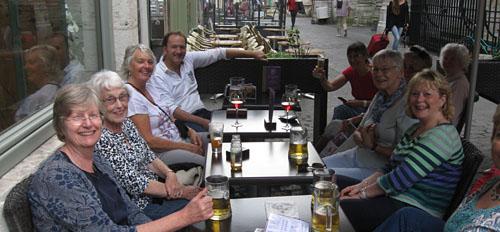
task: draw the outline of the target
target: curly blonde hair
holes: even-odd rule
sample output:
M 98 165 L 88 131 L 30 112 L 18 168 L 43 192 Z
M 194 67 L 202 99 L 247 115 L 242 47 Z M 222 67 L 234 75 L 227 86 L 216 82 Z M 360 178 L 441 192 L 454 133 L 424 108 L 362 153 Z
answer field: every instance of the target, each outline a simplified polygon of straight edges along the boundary
M 425 69 L 420 72 L 416 73 L 413 78 L 409 81 L 405 97 L 406 99 L 406 114 L 414 119 L 415 117 L 412 111 L 411 112 L 410 99 L 411 91 L 417 86 L 424 85 L 437 90 L 440 96 L 446 96 L 446 101 L 442 108 L 443 116 L 447 119 L 451 121 L 454 115 L 454 107 L 451 100 L 452 95 L 451 88 L 449 84 L 445 78 L 438 72 L 433 70 Z

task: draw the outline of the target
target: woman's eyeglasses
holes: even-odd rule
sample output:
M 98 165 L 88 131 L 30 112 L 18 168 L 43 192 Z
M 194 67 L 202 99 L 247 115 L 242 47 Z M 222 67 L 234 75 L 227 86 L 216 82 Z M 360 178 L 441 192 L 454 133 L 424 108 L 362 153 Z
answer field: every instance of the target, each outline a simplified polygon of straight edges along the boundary
M 129 98 L 129 95 L 127 94 L 123 94 L 118 97 L 111 96 L 104 99 L 102 101 L 105 105 L 109 106 L 115 104 L 117 100 L 123 103 L 127 102 Z

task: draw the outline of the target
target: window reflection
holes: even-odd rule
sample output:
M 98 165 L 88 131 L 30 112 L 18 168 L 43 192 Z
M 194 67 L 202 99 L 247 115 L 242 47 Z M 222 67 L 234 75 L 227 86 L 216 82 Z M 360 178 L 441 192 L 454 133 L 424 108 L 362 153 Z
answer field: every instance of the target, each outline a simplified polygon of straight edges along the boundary
M 89 75 L 98 70 L 98 60 L 95 5 L 95 1 L 81 0 L 41 0 L 37 1 L 27 0 L 14 1 L 8 0 L 0 0 L 0 133 L 4 132 L 7 128 L 24 119 L 53 102 L 55 91 L 65 84 L 85 82 Z

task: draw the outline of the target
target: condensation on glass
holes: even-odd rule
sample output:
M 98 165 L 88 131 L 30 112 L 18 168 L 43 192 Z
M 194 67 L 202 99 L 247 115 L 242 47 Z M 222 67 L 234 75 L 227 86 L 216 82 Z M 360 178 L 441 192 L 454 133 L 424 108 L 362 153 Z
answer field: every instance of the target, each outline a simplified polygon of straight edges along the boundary
M 95 5 L 95 1 L 79 0 L 42 0 L 38 1 L 24 0 L 14 1 L 0 0 L 0 71 L 2 78 L 0 78 L 0 133 L 4 132 L 11 126 L 29 117 L 36 112 L 52 103 L 57 90 L 63 86 L 72 83 L 78 83 L 86 81 L 90 74 L 98 70 L 98 61 Z

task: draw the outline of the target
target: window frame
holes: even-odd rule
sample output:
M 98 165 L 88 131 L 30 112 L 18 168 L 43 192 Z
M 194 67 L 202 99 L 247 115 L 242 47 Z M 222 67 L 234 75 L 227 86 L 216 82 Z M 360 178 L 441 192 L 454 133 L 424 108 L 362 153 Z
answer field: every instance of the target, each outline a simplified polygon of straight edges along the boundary
M 52 124 L 52 114 L 53 103 L 39 111 L 8 128 L 0 134 L 0 177 L 4 176 L 5 174 L 49 139 L 56 134 Z M 112 7 L 111 1 L 104 1 L 94 0 L 96 23 L 96 34 L 98 61 L 98 70 L 105 68 L 112 70 L 114 69 L 114 53 L 112 43 L 113 34 L 111 25 L 112 17 L 111 11 Z

